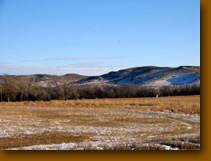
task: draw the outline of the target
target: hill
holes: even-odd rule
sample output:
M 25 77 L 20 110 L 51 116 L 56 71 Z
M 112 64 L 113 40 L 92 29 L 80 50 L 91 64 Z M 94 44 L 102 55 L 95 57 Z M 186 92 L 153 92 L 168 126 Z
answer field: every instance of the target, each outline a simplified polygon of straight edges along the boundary
M 62 76 L 54 75 L 43 74 L 27 75 L 8 75 L 6 76 L 12 79 L 23 79 L 34 82 L 41 86 L 46 87 L 55 87 L 56 85 L 60 85 L 65 83 L 70 84 L 74 83 L 80 85 L 115 85 L 130 84 L 138 86 L 153 86 L 157 87 L 164 86 L 179 85 L 183 85 L 200 84 L 200 66 L 183 66 L 172 68 L 174 67 L 168 67 L 146 66 L 143 67 L 139 67 L 124 69 L 118 71 L 114 71 L 98 76 L 87 76 L 75 74 L 67 74 Z M 0 82 L 1 82 L 4 76 L 0 76 Z
M 64 83 L 68 83 L 75 82 L 82 79 L 89 77 L 87 76 L 76 74 L 68 74 L 60 76 L 56 75 L 40 74 L 36 74 L 34 75 L 6 75 L 6 77 L 15 80 L 21 80 L 21 79 L 25 81 L 30 81 L 36 83 L 41 86 L 46 87 L 53 87 L 57 85 L 57 84 L 59 85 Z M 0 77 L 0 83 L 3 79 L 4 77 L 2 74 Z
M 77 81 L 77 83 L 84 84 L 112 84 L 116 85 L 125 84 L 132 84 L 138 86 L 157 86 L 178 85 L 199 84 L 200 84 L 200 67 L 196 66 L 181 66 L 176 68 L 166 67 L 148 66 L 144 66 L 146 67 L 140 67 L 124 69 L 114 72 L 109 72 L 109 73 L 98 76 L 89 77 L 81 80 Z

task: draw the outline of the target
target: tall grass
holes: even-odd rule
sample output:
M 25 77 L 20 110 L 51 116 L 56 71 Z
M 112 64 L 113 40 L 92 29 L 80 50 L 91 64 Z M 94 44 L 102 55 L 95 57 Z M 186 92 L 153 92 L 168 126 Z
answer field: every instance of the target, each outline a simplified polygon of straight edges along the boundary
M 148 109 L 157 111 L 165 111 L 167 110 L 173 112 L 181 112 L 185 113 L 194 114 L 195 113 L 200 114 L 200 96 L 198 95 L 196 96 L 177 96 L 173 97 L 145 98 L 130 98 L 100 99 L 91 99 L 69 100 L 65 101 L 63 100 L 41 101 L 34 101 L 12 102 L 0 102 L 0 106 L 3 107 L 53 107 L 74 108 L 86 108 L 107 109 L 129 109 L 144 110 Z

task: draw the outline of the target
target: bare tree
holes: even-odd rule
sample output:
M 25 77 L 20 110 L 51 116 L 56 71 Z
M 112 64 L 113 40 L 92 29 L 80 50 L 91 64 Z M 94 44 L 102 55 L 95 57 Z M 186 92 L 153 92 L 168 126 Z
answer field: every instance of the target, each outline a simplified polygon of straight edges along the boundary
M 18 91 L 17 80 L 12 78 L 10 78 L 12 77 L 8 75 L 4 75 L 2 81 L 3 81 L 2 84 L 3 89 L 5 97 L 5 100 L 6 98 L 8 102 L 11 101 L 17 100 L 16 99 L 16 95 L 17 97 Z

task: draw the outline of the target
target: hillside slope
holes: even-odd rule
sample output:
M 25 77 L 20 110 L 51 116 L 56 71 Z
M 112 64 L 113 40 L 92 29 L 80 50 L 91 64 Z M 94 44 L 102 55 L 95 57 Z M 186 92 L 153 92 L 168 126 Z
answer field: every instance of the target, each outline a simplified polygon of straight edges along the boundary
M 85 76 L 76 74 L 68 74 L 61 76 L 56 75 L 40 74 L 37 74 L 33 75 L 0 75 L 0 83 L 4 81 L 2 80 L 6 78 L 8 81 L 8 79 L 15 80 L 21 80 L 21 81 L 26 83 L 28 81 L 36 83 L 41 86 L 46 87 L 56 87 L 54 86 L 59 85 L 65 83 L 70 83 L 75 82 L 82 79 L 86 78 L 89 76 Z
M 120 70 L 116 72 L 110 72 L 106 74 L 99 76 L 94 76 L 79 80 L 77 83 L 84 84 L 112 84 L 116 85 L 123 84 L 131 84 L 139 86 L 156 86 L 177 85 L 199 84 L 200 84 L 200 67 L 190 66 L 182 66 L 175 68 L 166 67 L 146 66 L 147 67 L 142 67 L 132 68 Z
M 182 66 L 174 68 L 170 67 L 145 66 L 144 67 L 140 67 L 124 69 L 114 72 L 114 71 L 98 76 L 86 76 L 75 74 L 68 74 L 61 76 L 44 74 L 26 75 L 7 75 L 6 77 L 15 80 L 19 80 L 30 81 L 36 83 L 41 86 L 46 87 L 55 87 L 56 85 L 60 85 L 64 83 L 70 84 L 72 83 L 80 85 L 111 85 L 132 84 L 138 86 L 160 86 L 177 85 L 181 85 L 200 84 L 200 67 L 196 66 Z M 0 83 L 3 81 L 4 77 L 0 75 Z

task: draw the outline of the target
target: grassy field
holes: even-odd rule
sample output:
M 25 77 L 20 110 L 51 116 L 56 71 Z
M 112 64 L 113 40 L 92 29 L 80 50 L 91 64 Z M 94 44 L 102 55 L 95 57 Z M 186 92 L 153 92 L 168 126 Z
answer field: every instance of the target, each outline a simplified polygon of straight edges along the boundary
M 29 150 L 200 150 L 200 96 L 187 96 L 185 97 L 142 98 L 112 99 L 69 100 L 68 101 L 30 102 L 0 102 L 0 149 Z
M 146 110 L 148 109 L 156 111 L 163 111 L 168 110 L 173 112 L 194 113 L 200 114 L 200 97 L 201 96 L 198 95 L 194 96 L 181 96 L 171 97 L 149 98 L 126 98 L 104 99 L 90 99 L 72 100 L 62 101 L 64 100 L 42 101 L 34 101 L 12 102 L 0 102 L 0 107 L 49 107 L 80 108 L 87 108 L 108 109 L 127 109 Z

